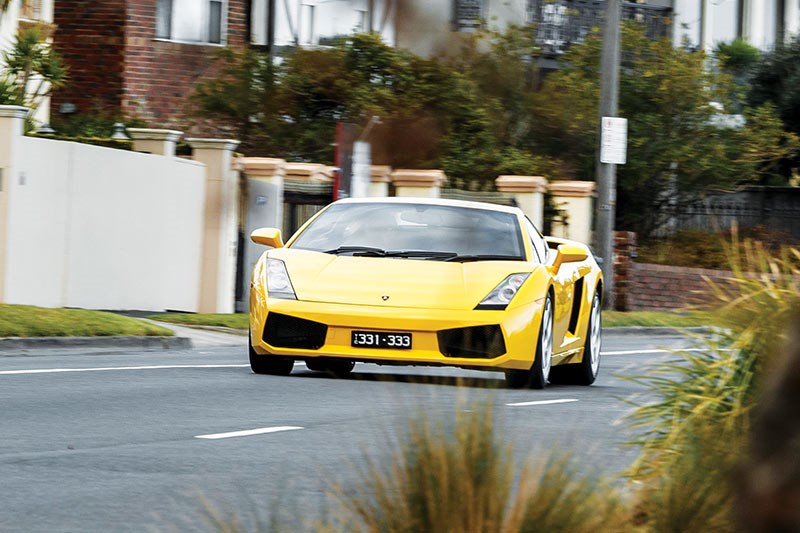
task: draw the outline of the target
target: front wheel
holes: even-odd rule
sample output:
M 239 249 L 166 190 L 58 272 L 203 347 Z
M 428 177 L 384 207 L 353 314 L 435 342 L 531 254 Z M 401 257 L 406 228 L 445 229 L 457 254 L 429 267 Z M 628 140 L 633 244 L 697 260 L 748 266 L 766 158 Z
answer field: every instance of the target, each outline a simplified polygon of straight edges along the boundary
M 548 294 L 542 312 L 542 318 L 534 360 L 529 370 L 510 370 L 506 372 L 506 381 L 510 388 L 520 388 L 529 387 L 535 389 L 542 389 L 546 387 L 551 370 L 553 347 L 553 306 L 552 297 Z
M 260 355 L 253 349 L 251 336 L 249 336 L 248 344 L 249 352 L 249 362 L 252 371 L 257 374 L 262 374 L 288 376 L 292 371 L 294 364 L 294 359 L 280 356 L 266 355 Z
M 599 372 L 601 343 L 602 338 L 601 331 L 601 301 L 599 291 L 593 298 L 589 319 L 583 357 L 580 363 L 563 365 L 554 367 L 552 373 L 552 378 L 554 382 L 579 385 L 591 385 L 596 379 Z

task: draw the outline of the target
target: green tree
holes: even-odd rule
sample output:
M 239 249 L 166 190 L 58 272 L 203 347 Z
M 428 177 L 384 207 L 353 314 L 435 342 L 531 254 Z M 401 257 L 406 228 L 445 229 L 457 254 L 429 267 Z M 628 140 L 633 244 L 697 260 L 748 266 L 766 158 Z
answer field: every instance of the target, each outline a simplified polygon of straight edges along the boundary
M 729 108 L 735 89 L 731 76 L 708 68 L 705 54 L 674 47 L 668 39 L 652 41 L 646 38 L 641 26 L 629 23 L 623 27 L 620 87 L 620 116 L 628 118 L 628 164 L 618 167 L 617 228 L 637 231 L 644 240 L 663 224 L 672 210 L 697 198 L 710 189 L 729 188 L 761 180 L 771 172 L 776 162 L 797 150 L 797 138 L 783 131 L 769 107 L 746 111 L 747 122 L 740 130 L 719 125 L 720 108 Z M 532 111 L 539 126 L 532 135 L 532 146 L 541 148 L 551 155 L 574 162 L 575 177 L 593 180 L 597 143 L 598 121 L 600 37 L 592 35 L 584 42 L 571 48 L 564 59 L 564 68 L 548 77 Z
M 215 79 L 197 85 L 193 98 L 194 105 L 201 109 L 203 117 L 215 120 L 217 126 L 228 130 L 244 143 L 241 149 L 246 151 L 255 145 L 267 143 L 271 137 L 268 127 L 276 122 L 276 111 L 274 104 L 276 89 L 274 78 L 275 70 L 269 55 L 253 49 L 246 49 L 242 51 L 223 49 L 218 54 L 217 58 L 222 67 Z
M 764 54 L 755 66 L 751 83 L 752 85 L 747 102 L 754 107 L 771 101 L 788 130 L 800 134 L 800 37 L 796 37 L 793 41 L 786 43 L 779 42 L 773 50 Z

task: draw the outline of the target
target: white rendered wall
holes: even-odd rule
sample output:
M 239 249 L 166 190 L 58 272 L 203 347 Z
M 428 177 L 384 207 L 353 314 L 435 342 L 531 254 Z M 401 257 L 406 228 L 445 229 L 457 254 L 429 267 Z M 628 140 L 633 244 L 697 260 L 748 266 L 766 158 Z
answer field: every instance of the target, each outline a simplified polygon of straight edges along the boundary
M 99 309 L 183 310 L 196 312 L 199 298 L 205 183 L 205 166 L 190 161 L 79 144 L 25 137 L 21 139 L 14 176 L 9 176 L 10 193 L 5 302 L 53 307 L 75 307 Z

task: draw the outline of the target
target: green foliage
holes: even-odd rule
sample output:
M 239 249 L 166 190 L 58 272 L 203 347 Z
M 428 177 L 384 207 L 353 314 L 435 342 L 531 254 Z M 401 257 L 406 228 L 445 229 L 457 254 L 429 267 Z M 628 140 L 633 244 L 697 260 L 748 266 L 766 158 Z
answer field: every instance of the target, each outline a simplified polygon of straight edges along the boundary
M 793 41 L 786 43 L 778 43 L 774 50 L 765 53 L 755 67 L 751 82 L 752 86 L 748 99 L 751 106 L 759 106 L 770 101 L 775 107 L 786 128 L 792 132 L 800 134 L 800 37 L 795 37 Z
M 386 45 L 373 33 L 343 38 L 327 49 L 296 49 L 277 66 L 258 52 L 222 52 L 223 65 L 219 78 L 199 84 L 194 99 L 199 117 L 225 118 L 242 141 L 244 154 L 277 155 L 292 160 L 332 163 L 336 123 L 351 122 L 364 128 L 374 115 L 383 122 L 370 130 L 374 162 L 404 168 L 442 168 L 450 179 L 449 186 L 472 190 L 493 190 L 493 180 L 501 174 L 540 174 L 550 178 L 594 179 L 598 128 L 600 37 L 594 33 L 569 49 L 562 62 L 562 68 L 547 76 L 539 89 L 536 66 L 539 54 L 529 26 L 512 26 L 502 33 L 481 32 L 465 39 L 461 54 L 426 60 Z M 798 137 L 787 134 L 777 116 L 783 111 L 781 105 L 760 105 L 744 110 L 746 125 L 738 130 L 719 126 L 720 115 L 738 103 L 741 90 L 728 72 L 709 68 L 705 54 L 673 47 L 670 39 L 648 41 L 641 26 L 630 22 L 623 29 L 623 55 L 620 88 L 620 115 L 629 118 L 628 164 L 618 167 L 617 228 L 636 231 L 644 241 L 669 218 L 672 210 L 712 189 L 734 188 L 747 183 L 783 183 L 786 175 L 785 161 L 798 153 Z M 731 68 L 739 68 L 753 59 L 752 50 L 736 42 L 718 47 L 719 61 Z
M 720 62 L 723 68 L 737 74 L 745 74 L 756 64 L 760 57 L 760 52 L 754 47 L 741 38 L 737 38 L 729 43 L 722 42 L 717 45 L 714 51 L 714 55 Z
M 3 53 L 4 68 L 0 78 L 0 103 L 25 106 L 35 110 L 52 90 L 62 86 L 66 83 L 68 75 L 67 70 L 59 54 L 46 43 L 39 28 L 35 26 L 20 30 L 11 48 Z

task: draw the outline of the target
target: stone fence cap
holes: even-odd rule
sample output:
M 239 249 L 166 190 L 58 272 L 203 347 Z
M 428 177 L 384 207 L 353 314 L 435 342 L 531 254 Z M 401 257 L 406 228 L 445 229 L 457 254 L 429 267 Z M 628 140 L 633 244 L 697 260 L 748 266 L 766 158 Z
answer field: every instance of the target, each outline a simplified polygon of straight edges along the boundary
M 448 178 L 442 170 L 423 169 L 419 170 L 411 169 L 399 169 L 391 172 L 391 179 L 395 186 L 406 187 L 440 187 Z
M 193 138 L 187 138 L 186 141 L 192 149 L 204 149 L 233 150 L 240 145 L 240 141 L 232 139 Z
M 516 192 L 545 193 L 547 186 L 547 179 L 542 176 L 530 176 L 508 175 L 502 175 L 495 179 L 496 188 L 500 192 Z
M 332 181 L 332 168 L 320 163 L 300 163 L 292 162 L 285 165 L 285 170 L 286 178 L 303 181 Z
M 387 183 L 391 182 L 391 178 L 392 170 L 391 166 L 385 165 L 371 165 L 371 183 Z
M 286 160 L 278 158 L 248 157 L 238 159 L 242 169 L 246 174 L 254 176 L 266 176 L 283 175 L 285 171 Z
M 128 135 L 134 140 L 143 140 L 164 141 L 175 142 L 180 139 L 184 132 L 176 130 L 143 128 L 126 128 Z
M 591 181 L 558 180 L 550 182 L 548 188 L 551 194 L 555 196 L 568 197 L 590 197 L 594 195 L 596 188 L 596 183 Z

